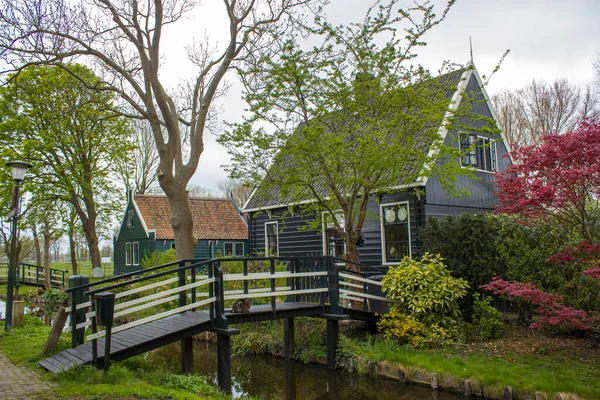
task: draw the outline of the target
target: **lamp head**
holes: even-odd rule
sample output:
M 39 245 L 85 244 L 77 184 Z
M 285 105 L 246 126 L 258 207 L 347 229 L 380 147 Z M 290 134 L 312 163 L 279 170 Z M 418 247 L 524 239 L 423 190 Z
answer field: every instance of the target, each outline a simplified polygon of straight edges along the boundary
M 27 170 L 32 167 L 32 165 L 23 161 L 18 160 L 16 161 L 12 161 L 5 164 L 11 168 L 12 178 L 17 182 L 21 182 L 24 178 Z

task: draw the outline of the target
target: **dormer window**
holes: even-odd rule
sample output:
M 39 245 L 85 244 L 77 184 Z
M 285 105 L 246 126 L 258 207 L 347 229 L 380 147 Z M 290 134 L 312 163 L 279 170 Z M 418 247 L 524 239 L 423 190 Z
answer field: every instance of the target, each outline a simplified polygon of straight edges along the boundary
M 127 214 L 127 228 L 133 228 L 134 226 L 134 210 L 130 210 Z
M 478 170 L 493 172 L 497 171 L 497 162 L 496 143 L 491 139 L 473 134 L 462 134 L 460 142 L 460 149 L 462 154 L 461 165 L 464 166 L 471 166 Z

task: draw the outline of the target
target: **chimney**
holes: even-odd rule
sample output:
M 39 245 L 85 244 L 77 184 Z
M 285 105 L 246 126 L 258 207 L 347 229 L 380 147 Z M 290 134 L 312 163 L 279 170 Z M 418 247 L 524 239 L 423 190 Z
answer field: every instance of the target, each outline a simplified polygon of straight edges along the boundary
M 127 189 L 127 202 L 129 203 L 133 200 L 135 188 L 132 186 Z

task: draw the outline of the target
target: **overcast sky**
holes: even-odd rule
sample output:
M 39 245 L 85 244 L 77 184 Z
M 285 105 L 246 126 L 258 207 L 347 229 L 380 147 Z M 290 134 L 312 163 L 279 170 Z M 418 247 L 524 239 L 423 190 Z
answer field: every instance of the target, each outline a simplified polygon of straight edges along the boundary
M 577 84 L 584 85 L 593 83 L 595 78 L 592 62 L 600 50 L 600 0 L 458 0 L 445 21 L 426 36 L 427 47 L 418 51 L 418 62 L 435 71 L 445 59 L 465 64 L 469 59 L 469 37 L 472 38 L 475 64 L 481 75 L 489 75 L 506 49 L 511 50 L 501 69 L 491 80 L 487 90 L 490 95 L 505 89 L 519 89 L 533 78 L 548 81 L 564 77 Z M 191 36 L 201 37 L 205 29 L 215 41 L 227 33 L 224 29 L 225 18 L 221 0 L 205 0 L 197 19 L 170 28 L 169 35 L 163 45 L 166 56 L 166 63 L 162 74 L 168 74 L 173 83 L 190 72 L 185 66 L 183 46 Z M 218 181 L 226 179 L 226 174 L 220 166 L 229 162 L 225 150 L 218 145 L 211 134 L 206 134 L 206 147 L 197 171 L 189 184 L 213 188 Z M 332 0 L 327 12 L 330 20 L 335 23 L 346 23 L 362 20 L 366 9 L 371 2 L 367 0 Z M 222 120 L 238 121 L 245 107 L 238 90 L 234 85 L 223 104 Z M 443 1 L 433 0 L 432 4 L 443 6 Z M 231 75 L 228 80 L 234 81 L 235 77 Z

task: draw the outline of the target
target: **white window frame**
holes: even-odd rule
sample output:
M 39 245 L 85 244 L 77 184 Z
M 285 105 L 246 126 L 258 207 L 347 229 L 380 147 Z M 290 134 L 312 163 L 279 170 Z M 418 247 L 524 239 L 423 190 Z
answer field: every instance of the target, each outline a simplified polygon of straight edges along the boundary
M 265 254 L 267 257 L 272 256 L 278 256 L 279 254 L 279 236 L 278 221 L 269 221 L 271 222 L 267 222 L 264 224 L 265 246 Z M 276 254 L 273 255 L 269 253 L 268 233 L 268 229 L 267 226 L 269 225 L 275 225 L 276 240 L 277 244 Z
M 226 255 L 228 254 L 226 250 L 226 245 L 231 243 L 232 247 L 232 251 L 230 255 L 234 257 L 238 257 L 237 252 L 238 249 L 241 245 L 242 251 L 241 257 L 242 256 L 246 253 L 243 252 L 245 251 L 244 244 L 243 242 L 230 242 L 228 241 L 223 243 L 223 254 Z
M 134 228 L 135 226 L 135 214 L 134 210 L 129 210 L 127 213 L 126 224 L 127 228 Z
M 382 265 L 399 265 L 401 261 L 392 261 L 388 262 L 386 258 L 387 254 L 386 244 L 385 229 L 385 223 L 383 209 L 385 207 L 397 205 L 406 205 L 407 210 L 408 238 L 408 256 L 412 258 L 412 245 L 410 211 L 410 201 L 398 201 L 400 202 L 384 203 L 380 204 L 380 227 L 381 245 Z
M 137 266 L 140 264 L 140 257 L 139 246 L 139 242 L 133 242 L 132 245 L 132 265 Z
M 125 245 L 125 265 L 127 266 L 131 265 L 132 253 L 132 246 L 131 242 L 126 242 Z
M 480 139 L 490 141 L 488 146 L 491 160 L 490 161 L 490 166 L 491 170 L 479 168 L 479 164 L 475 169 L 476 171 L 485 173 L 494 174 L 498 171 L 498 160 L 497 151 L 496 140 L 491 138 L 474 134 L 470 134 L 462 132 L 459 132 L 458 139 L 458 145 L 461 152 L 465 149 L 462 148 L 462 137 L 465 136 L 473 137 L 475 141 L 474 153 L 476 158 L 478 158 L 478 148 L 477 141 Z M 483 149 L 483 166 L 487 165 L 487 155 L 484 146 Z M 463 158 L 462 155 L 459 161 L 462 168 L 472 167 L 474 164 L 463 165 Z
M 326 225 L 326 218 L 331 215 L 329 212 L 325 211 L 321 213 L 322 227 L 322 242 L 323 254 L 324 256 L 329 255 L 327 251 L 327 240 L 326 235 L 328 228 Z M 343 210 L 334 210 L 334 214 L 338 220 L 338 222 L 341 226 L 341 227 L 345 228 L 345 222 L 343 218 Z M 347 251 L 346 247 L 346 243 L 344 240 L 344 255 Z M 339 215 L 342 218 L 338 218 Z

